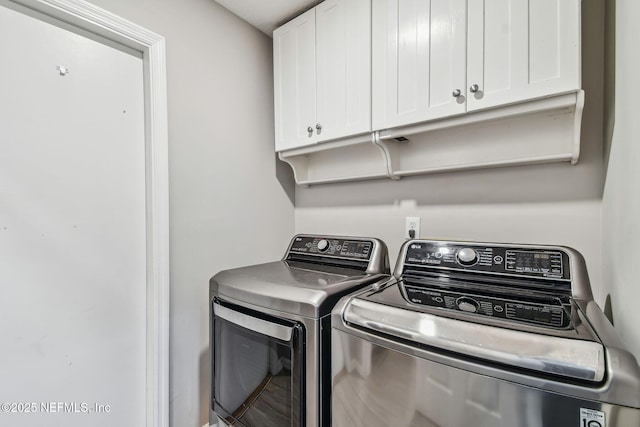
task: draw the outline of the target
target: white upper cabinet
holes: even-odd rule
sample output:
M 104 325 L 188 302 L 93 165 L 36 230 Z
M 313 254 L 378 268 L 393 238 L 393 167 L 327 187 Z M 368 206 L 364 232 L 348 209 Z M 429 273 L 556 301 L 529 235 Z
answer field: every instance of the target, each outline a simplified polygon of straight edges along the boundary
M 370 0 L 327 0 L 316 7 L 275 30 L 273 35 L 274 49 L 274 86 L 276 151 L 282 151 L 306 146 L 321 142 L 343 138 L 371 131 L 371 9 Z
M 373 92 L 372 107 L 373 129 L 379 130 L 412 124 L 579 90 L 580 84 L 580 0 L 373 0 L 372 15 L 374 31 L 372 45 L 372 72 Z
M 316 7 L 316 59 L 317 81 L 317 107 L 318 121 L 322 127 L 322 131 L 318 138 L 319 142 L 371 131 L 371 11 L 370 0 L 326 0 Z
M 292 166 L 297 183 L 305 185 L 382 177 L 399 178 L 405 176 L 446 171 L 564 161 L 577 162 L 580 154 L 580 134 L 584 94 L 581 88 L 581 0 L 327 0 L 274 31 L 275 132 L 278 157 Z
M 315 143 L 315 132 L 316 106 L 315 42 L 315 10 L 310 10 L 276 30 L 273 35 L 274 55 L 274 80 L 275 130 L 276 150 L 278 151 Z
M 383 129 L 458 114 L 465 113 L 464 97 L 452 96 L 456 89 L 464 94 L 466 83 L 466 23 L 467 9 L 466 0 L 373 0 L 372 13 L 373 24 L 372 55 L 373 103 L 372 107 L 373 129 Z
M 580 77 L 580 0 L 468 0 L 468 80 L 467 89 L 469 93 L 467 111 L 489 108 L 578 90 L 581 86 Z

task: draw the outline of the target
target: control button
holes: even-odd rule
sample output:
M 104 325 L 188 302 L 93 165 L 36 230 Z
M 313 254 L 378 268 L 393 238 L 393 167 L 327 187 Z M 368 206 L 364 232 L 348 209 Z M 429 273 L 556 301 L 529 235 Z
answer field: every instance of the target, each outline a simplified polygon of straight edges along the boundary
M 326 251 L 329 247 L 329 243 L 328 240 L 324 239 L 318 241 L 317 246 L 318 250 L 322 252 Z
M 441 297 L 432 297 L 432 300 L 438 303 L 442 303 L 443 302 L 443 298 Z
M 503 261 L 503 257 L 498 255 L 498 256 L 493 257 L 494 263 L 499 264 L 501 264 Z
M 456 304 L 458 308 L 462 311 L 468 312 L 471 313 L 475 313 L 477 312 L 479 307 L 479 303 L 475 300 L 471 298 L 467 297 L 461 297 L 456 300 Z
M 439 259 L 443 257 L 443 254 L 439 251 L 438 250 L 435 254 L 435 256 L 438 260 Z
M 493 308 L 494 311 L 499 313 L 502 312 L 503 312 L 503 307 L 499 305 L 495 305 Z
M 474 264 L 478 261 L 476 252 L 470 248 L 465 248 L 458 251 L 457 256 L 459 263 L 466 266 L 470 266 Z

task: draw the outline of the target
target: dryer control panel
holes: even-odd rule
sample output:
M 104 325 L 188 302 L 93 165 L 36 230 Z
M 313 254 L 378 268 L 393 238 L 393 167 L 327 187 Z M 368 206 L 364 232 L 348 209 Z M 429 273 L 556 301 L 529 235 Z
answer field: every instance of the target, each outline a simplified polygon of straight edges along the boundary
M 368 260 L 371 256 L 374 244 L 373 240 L 312 236 L 296 236 L 290 246 L 289 253 L 308 254 L 312 255 L 345 258 L 361 260 Z

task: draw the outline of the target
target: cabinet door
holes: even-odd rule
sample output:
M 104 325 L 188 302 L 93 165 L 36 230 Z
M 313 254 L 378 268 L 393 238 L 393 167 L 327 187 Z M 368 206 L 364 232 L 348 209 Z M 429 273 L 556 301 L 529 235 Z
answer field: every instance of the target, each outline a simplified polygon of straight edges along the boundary
M 466 0 L 373 0 L 372 17 L 374 30 L 372 43 L 373 129 L 377 130 L 465 113 L 466 59 Z M 453 96 L 455 90 L 460 90 L 461 96 Z
M 284 150 L 314 144 L 316 140 L 315 126 L 316 122 L 316 86 L 315 63 L 315 10 L 312 9 L 274 31 L 273 35 L 274 57 L 274 77 L 275 141 L 276 151 Z M 313 128 L 313 132 L 308 132 L 309 127 Z
M 468 93 L 468 111 L 498 106 L 580 89 L 580 0 L 469 0 L 468 65 L 468 89 L 473 85 L 479 86 L 476 93 Z
M 371 131 L 371 0 L 326 0 L 316 7 L 316 60 L 317 82 L 317 123 L 321 128 L 317 136 L 319 142 Z

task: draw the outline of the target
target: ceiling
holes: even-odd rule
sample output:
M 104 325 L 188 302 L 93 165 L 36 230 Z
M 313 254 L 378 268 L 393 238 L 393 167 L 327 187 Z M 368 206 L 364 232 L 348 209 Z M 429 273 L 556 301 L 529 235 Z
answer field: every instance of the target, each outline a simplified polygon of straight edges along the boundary
M 271 37 L 273 30 L 282 24 L 319 3 L 322 0 L 214 0 L 219 4 Z

